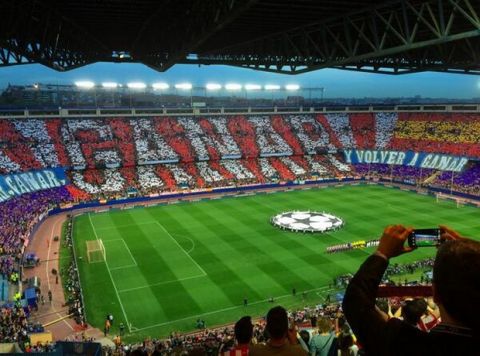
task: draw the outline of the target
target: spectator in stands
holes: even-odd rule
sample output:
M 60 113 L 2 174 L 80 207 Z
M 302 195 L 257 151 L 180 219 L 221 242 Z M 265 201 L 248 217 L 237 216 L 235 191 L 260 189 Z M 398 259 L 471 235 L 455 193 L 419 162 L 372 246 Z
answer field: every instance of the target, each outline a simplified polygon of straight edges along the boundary
M 236 344 L 233 348 L 228 351 L 224 353 L 224 356 L 247 356 L 249 353 L 249 348 L 253 335 L 253 325 L 250 316 L 245 316 L 236 322 L 234 329 Z
M 251 347 L 250 355 L 254 356 L 259 355 L 307 355 L 307 354 L 300 345 L 297 339 L 296 330 L 294 324 L 289 326 L 289 322 L 287 312 L 282 306 L 276 306 L 267 312 L 266 323 L 266 329 L 269 339 L 265 345 L 256 345 Z
M 336 339 L 335 335 L 333 331 L 332 324 L 327 318 L 322 317 L 318 319 L 317 323 L 318 329 L 318 333 L 311 338 L 309 346 L 310 350 L 310 355 L 315 356 L 326 356 L 330 354 L 330 350 L 333 346 L 334 350 L 336 347 Z
M 338 338 L 338 356 L 356 356 L 359 350 L 358 346 L 354 344 L 354 339 L 352 334 L 348 333 L 345 333 L 341 332 Z
M 434 266 L 433 277 L 434 300 L 439 306 L 442 322 L 428 334 L 396 318 L 390 319 L 375 307 L 375 296 L 381 279 L 390 259 L 406 252 L 410 252 L 411 248 L 403 246 L 412 230 L 401 225 L 386 227 L 376 252 L 365 261 L 348 286 L 343 303 L 343 309 L 348 321 L 359 340 L 369 354 L 382 355 L 465 355 L 478 354 L 477 343 L 479 335 L 479 325 L 480 315 L 476 304 L 480 297 L 480 284 L 472 281 L 480 281 L 480 243 L 463 237 L 446 227 L 441 227 L 444 243 L 439 246 Z
M 402 316 L 404 321 L 413 326 L 416 327 L 420 321 L 422 316 L 427 312 L 427 302 L 422 298 L 417 298 L 415 299 L 406 301 L 404 306 L 402 308 Z

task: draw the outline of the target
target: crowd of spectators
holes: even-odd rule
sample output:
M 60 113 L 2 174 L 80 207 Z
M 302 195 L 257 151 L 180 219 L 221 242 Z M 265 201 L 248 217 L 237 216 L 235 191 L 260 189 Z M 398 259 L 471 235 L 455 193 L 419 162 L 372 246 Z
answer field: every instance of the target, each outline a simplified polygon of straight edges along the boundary
M 17 342 L 21 344 L 28 340 L 27 335 L 29 325 L 27 320 L 28 314 L 21 305 L 16 304 L 9 306 L 4 306 L 0 307 L 0 343 L 12 343 Z
M 393 138 L 390 142 L 389 147 L 398 150 L 411 150 L 421 152 L 427 152 L 444 153 L 457 156 L 473 157 L 478 158 L 480 155 L 480 127 L 477 114 L 450 114 L 428 113 L 416 113 L 411 115 L 402 114 L 402 116 L 397 122 Z
M 341 113 L 318 115 L 303 114 L 299 115 L 270 115 L 160 118 L 122 118 L 48 119 L 0 120 L 0 173 L 10 173 L 45 167 L 73 167 L 79 169 L 105 167 L 128 167 L 145 164 L 187 162 L 233 158 L 251 158 L 313 154 L 351 148 L 407 150 L 442 153 L 460 156 L 480 157 L 479 135 L 480 120 L 477 115 L 443 114 L 402 114 L 381 112 L 373 114 L 355 114 Z
M 462 172 L 441 171 L 408 166 L 400 166 L 381 164 L 356 164 L 353 169 L 356 175 L 367 177 L 371 179 L 381 179 L 410 184 L 427 188 L 427 187 L 440 188 L 446 191 L 458 192 L 476 196 L 480 196 L 480 164 L 473 161 L 467 165 Z
M 65 187 L 60 187 L 27 194 L 12 198 L 4 203 L 0 204 L 0 253 L 1 251 L 0 266 L 2 275 L 9 277 L 16 270 L 21 259 L 21 255 L 32 231 L 36 224 L 43 218 L 50 208 L 56 207 L 58 204 L 71 201 L 71 196 Z

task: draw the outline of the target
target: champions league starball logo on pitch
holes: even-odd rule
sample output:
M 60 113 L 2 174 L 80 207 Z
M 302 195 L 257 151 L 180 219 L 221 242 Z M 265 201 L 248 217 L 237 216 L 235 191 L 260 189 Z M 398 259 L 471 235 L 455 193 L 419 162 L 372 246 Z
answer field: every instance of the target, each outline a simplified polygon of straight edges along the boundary
M 344 223 L 342 219 L 328 213 L 311 211 L 293 211 L 289 212 L 284 212 L 271 218 L 271 222 L 273 225 L 282 229 L 297 232 L 317 232 L 324 233 L 324 232 L 336 230 L 342 227 Z

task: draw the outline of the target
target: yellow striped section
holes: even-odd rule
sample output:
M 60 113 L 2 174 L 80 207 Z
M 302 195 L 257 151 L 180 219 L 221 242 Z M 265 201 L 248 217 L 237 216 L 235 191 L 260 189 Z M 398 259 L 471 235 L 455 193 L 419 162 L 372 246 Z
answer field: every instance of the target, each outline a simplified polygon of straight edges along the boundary
M 480 143 L 480 122 L 458 122 L 426 121 L 406 121 L 398 120 L 395 130 L 395 138 L 408 139 L 425 140 L 468 143 Z

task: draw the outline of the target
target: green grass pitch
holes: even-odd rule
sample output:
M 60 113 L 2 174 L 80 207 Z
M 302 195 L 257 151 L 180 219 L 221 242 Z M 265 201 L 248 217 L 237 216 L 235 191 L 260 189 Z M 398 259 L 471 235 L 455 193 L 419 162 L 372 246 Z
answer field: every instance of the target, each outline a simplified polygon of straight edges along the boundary
M 194 329 L 197 317 L 206 320 L 208 326 L 231 322 L 245 314 L 256 316 L 263 315 L 272 305 L 267 299 L 274 297 L 275 303 L 290 307 L 299 307 L 305 304 L 313 305 L 322 301 L 334 276 L 355 271 L 373 248 L 326 255 L 325 248 L 330 245 L 362 239 L 378 238 L 386 225 L 399 223 L 419 228 L 435 227 L 439 224 L 447 224 L 466 236 L 477 236 L 480 225 L 479 210 L 468 206 L 457 208 L 454 203 L 444 201 L 436 203 L 434 197 L 373 185 L 361 185 L 310 189 L 251 196 L 223 198 L 209 201 L 189 202 L 145 208 L 137 208 L 80 215 L 74 222 L 74 238 L 88 321 L 101 329 L 107 312 L 115 316 L 112 332 L 116 334 L 120 320 L 131 327 L 126 339 L 139 339 L 148 335 L 158 337 L 176 330 L 186 331 Z M 325 234 L 305 234 L 282 231 L 272 226 L 269 221 L 271 216 L 286 210 L 324 210 L 345 219 L 346 225 L 337 232 Z M 106 252 L 106 262 L 88 263 L 86 255 L 86 240 L 103 240 Z M 423 248 L 395 259 L 401 263 L 434 256 L 434 248 Z M 297 297 L 290 296 L 293 286 L 297 291 Z M 243 307 L 243 298 L 248 298 L 249 306 Z M 302 297 L 301 291 L 307 291 L 305 301 Z

